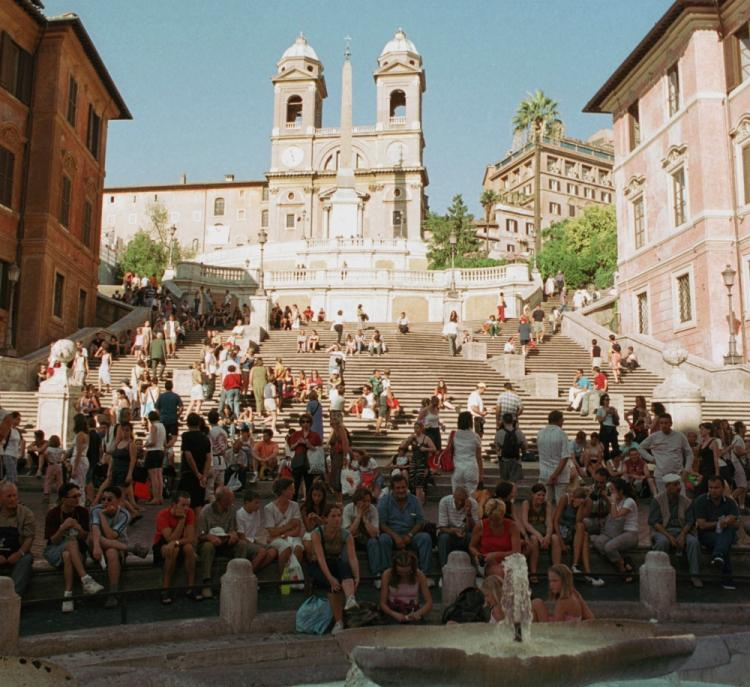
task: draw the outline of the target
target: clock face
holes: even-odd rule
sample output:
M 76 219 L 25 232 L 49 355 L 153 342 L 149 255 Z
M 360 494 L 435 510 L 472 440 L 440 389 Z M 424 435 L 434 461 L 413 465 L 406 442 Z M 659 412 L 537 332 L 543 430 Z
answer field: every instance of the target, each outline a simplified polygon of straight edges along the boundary
M 388 161 L 393 165 L 397 165 L 401 163 L 405 160 L 407 153 L 406 146 L 401 142 L 397 141 L 389 145 L 387 152 Z
M 290 146 L 283 151 L 281 157 L 283 164 L 287 167 L 293 168 L 299 166 L 302 162 L 304 158 L 304 153 L 302 149 L 296 146 Z

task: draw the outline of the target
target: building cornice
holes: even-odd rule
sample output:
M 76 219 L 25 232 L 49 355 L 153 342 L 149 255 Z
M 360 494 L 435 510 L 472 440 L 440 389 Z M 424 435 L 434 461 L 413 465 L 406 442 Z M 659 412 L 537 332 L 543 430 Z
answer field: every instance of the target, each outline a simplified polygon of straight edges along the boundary
M 110 187 L 102 189 L 104 194 L 130 193 L 147 192 L 170 191 L 181 191 L 186 190 L 190 191 L 201 190 L 237 189 L 251 187 L 263 187 L 268 185 L 268 182 L 264 180 L 250 180 L 252 181 L 228 182 L 191 183 L 181 184 L 149 185 Z

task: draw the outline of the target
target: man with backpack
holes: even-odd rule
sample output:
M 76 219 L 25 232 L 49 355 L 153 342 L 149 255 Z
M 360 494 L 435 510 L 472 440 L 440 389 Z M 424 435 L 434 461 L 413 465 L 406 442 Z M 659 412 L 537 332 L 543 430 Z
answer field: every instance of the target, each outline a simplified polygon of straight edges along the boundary
M 499 460 L 501 481 L 518 482 L 523 476 L 521 461 L 523 454 L 529 447 L 522 431 L 518 429 L 514 421 L 514 416 L 510 413 L 504 413 L 501 418 L 502 423 L 495 435 L 495 447 Z

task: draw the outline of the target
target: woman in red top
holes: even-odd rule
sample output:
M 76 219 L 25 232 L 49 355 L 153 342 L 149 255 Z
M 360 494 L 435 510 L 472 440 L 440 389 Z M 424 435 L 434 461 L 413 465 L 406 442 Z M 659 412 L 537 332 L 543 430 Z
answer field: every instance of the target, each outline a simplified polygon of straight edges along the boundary
M 300 483 L 304 480 L 306 494 L 310 491 L 315 476 L 310 473 L 307 455 L 308 450 L 322 445 L 322 439 L 318 433 L 311 431 L 312 417 L 305 413 L 300 419 L 301 429 L 291 434 L 288 438 L 288 446 L 294 453 L 291 465 L 295 488 L 294 495 L 294 500 L 298 500 Z
M 503 575 L 502 564 L 505 557 L 513 553 L 521 553 L 521 543 L 520 534 L 517 526 L 513 520 L 505 519 L 506 505 L 501 499 L 489 499 L 486 503 L 484 509 L 485 517 L 474 528 L 468 552 L 475 558 L 480 571 L 484 568 L 484 576 L 497 575 Z

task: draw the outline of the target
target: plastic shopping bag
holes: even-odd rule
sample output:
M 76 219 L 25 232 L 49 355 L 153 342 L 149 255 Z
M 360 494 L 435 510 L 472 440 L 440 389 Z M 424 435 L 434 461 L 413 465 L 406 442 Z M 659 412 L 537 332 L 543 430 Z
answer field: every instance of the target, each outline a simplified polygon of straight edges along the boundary
M 301 633 L 322 635 L 326 632 L 333 622 L 333 614 L 329 601 L 325 598 L 317 596 L 311 596 L 304 601 L 297 611 L 295 624 L 296 628 L 296 632 Z

